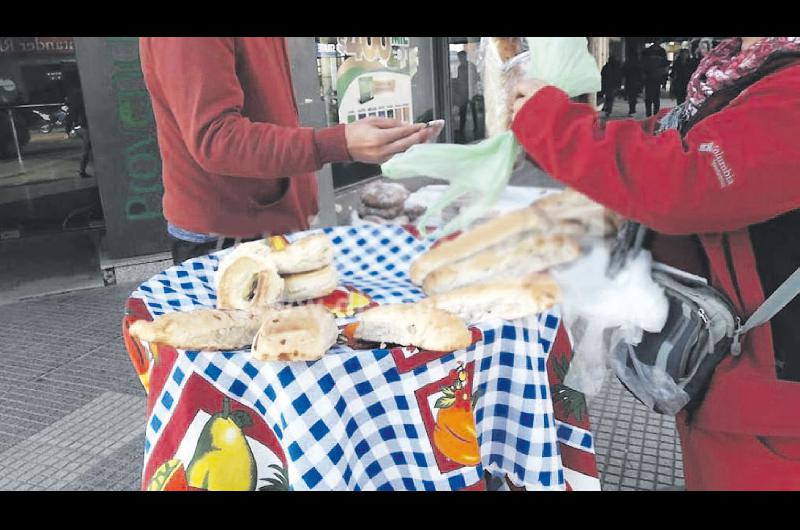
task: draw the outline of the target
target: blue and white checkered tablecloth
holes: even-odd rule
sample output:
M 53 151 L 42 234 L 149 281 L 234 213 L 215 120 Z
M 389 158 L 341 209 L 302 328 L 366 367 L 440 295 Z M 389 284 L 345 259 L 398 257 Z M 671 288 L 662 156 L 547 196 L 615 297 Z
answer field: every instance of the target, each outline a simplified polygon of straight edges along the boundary
M 507 473 L 514 481 L 531 489 L 563 489 L 565 482 L 557 441 L 593 452 L 591 432 L 554 420 L 545 362 L 560 321 L 557 308 L 550 312 L 512 322 L 495 321 L 479 324 L 484 338 L 465 350 L 454 352 L 407 371 L 400 371 L 388 350 L 354 350 L 339 344 L 318 361 L 309 363 L 262 362 L 251 359 L 249 352 L 181 352 L 149 416 L 146 429 L 145 461 L 173 411 L 188 374 L 197 373 L 223 393 L 258 412 L 277 437 L 288 458 L 290 485 L 295 490 L 444 490 L 459 489 L 482 480 L 484 470 Z M 406 276 L 411 259 L 427 249 L 434 241 L 418 239 L 397 225 L 362 225 L 324 229 L 335 246 L 335 261 L 342 283 L 362 291 L 379 304 L 414 302 L 424 295 Z M 436 463 L 430 437 L 426 432 L 416 391 L 446 377 L 459 363 L 474 364 L 473 390 L 483 393 L 474 408 L 481 464 L 443 471 Z M 168 312 L 215 306 L 214 273 L 226 250 L 172 267 L 141 284 L 131 297 L 142 298 L 154 318 Z M 306 233 L 287 235 L 290 241 L 303 237 Z

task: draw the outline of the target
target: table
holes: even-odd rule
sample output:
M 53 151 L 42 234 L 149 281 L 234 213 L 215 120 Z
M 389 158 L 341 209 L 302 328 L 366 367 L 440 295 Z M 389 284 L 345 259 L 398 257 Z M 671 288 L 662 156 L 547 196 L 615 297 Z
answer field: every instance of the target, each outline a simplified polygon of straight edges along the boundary
M 215 306 L 214 272 L 228 249 L 169 268 L 140 285 L 129 298 L 122 328 L 127 350 L 148 396 L 142 489 L 157 490 L 475 490 L 524 488 L 530 490 L 599 489 L 593 439 L 584 397 L 561 384 L 571 358 L 571 348 L 557 309 L 519 321 L 488 321 L 472 328 L 473 345 L 458 352 L 426 352 L 407 348 L 354 350 L 340 343 L 318 361 L 309 363 L 262 362 L 251 359 L 249 352 L 205 352 L 185 351 L 132 339 L 127 330 L 132 322 L 170 312 Z M 406 276 L 411 260 L 435 243 L 407 226 L 366 224 L 323 229 L 335 246 L 335 264 L 340 273 L 340 289 L 320 302 L 336 312 L 341 327 L 354 320 L 358 312 L 376 304 L 414 302 L 424 295 Z M 308 233 L 286 235 L 290 243 Z

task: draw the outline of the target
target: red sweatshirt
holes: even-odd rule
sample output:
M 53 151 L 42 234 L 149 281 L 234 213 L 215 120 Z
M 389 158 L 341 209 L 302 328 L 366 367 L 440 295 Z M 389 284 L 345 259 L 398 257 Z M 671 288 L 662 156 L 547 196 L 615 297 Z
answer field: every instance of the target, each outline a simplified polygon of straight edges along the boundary
M 285 39 L 274 37 L 242 38 L 160 38 L 142 37 L 140 41 L 141 62 L 146 84 L 151 96 L 163 166 L 164 214 L 169 222 L 186 230 L 232 237 L 249 237 L 267 233 L 289 232 L 308 228 L 310 218 L 317 213 L 318 188 L 313 172 L 329 162 L 349 160 L 343 125 L 319 130 L 300 127 L 291 79 Z

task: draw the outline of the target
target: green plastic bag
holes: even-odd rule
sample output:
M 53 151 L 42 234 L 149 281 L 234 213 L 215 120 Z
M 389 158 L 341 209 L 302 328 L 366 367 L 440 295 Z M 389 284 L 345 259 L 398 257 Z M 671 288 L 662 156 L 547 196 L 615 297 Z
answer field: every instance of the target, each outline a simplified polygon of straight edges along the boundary
M 542 80 L 561 89 L 571 97 L 575 97 L 585 94 L 595 93 L 601 91 L 601 74 L 594 58 L 588 51 L 586 38 L 582 37 L 526 37 L 530 52 L 530 60 L 528 72 L 528 77 Z
M 423 234 L 429 218 L 466 193 L 473 193 L 480 198 L 440 230 L 435 236 L 443 236 L 463 229 L 489 211 L 502 195 L 510 179 L 514 164 L 522 149 L 511 130 L 471 145 L 441 144 L 423 144 L 414 146 L 404 153 L 397 155 L 382 165 L 383 175 L 395 179 L 409 178 L 423 176 L 445 180 L 450 183 L 449 188 L 434 205 L 429 205 L 425 215 L 418 220 L 417 227 Z M 601 86 L 600 72 L 594 59 L 588 51 L 586 37 L 527 37 L 531 61 L 528 71 L 530 77 L 540 79 L 565 91 L 570 97 L 599 91 Z

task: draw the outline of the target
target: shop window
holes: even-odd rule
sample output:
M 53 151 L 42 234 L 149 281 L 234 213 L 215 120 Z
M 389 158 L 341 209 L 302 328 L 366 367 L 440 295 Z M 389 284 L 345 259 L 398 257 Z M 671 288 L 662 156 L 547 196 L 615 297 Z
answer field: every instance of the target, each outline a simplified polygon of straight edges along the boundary
M 58 231 L 97 227 L 103 223 L 91 155 L 91 148 L 81 86 L 72 38 L 52 37 L 0 37 L 0 226 L 2 238 L 7 239 Z
M 326 103 L 328 125 L 345 124 L 369 117 L 383 117 L 396 119 L 408 123 L 433 120 L 432 98 L 433 100 L 429 52 L 420 53 L 420 46 L 430 46 L 429 38 L 426 42 L 408 37 L 317 37 L 318 74 L 320 79 L 320 95 Z M 332 164 L 334 186 L 341 187 L 380 174 L 380 166 L 358 163 Z

